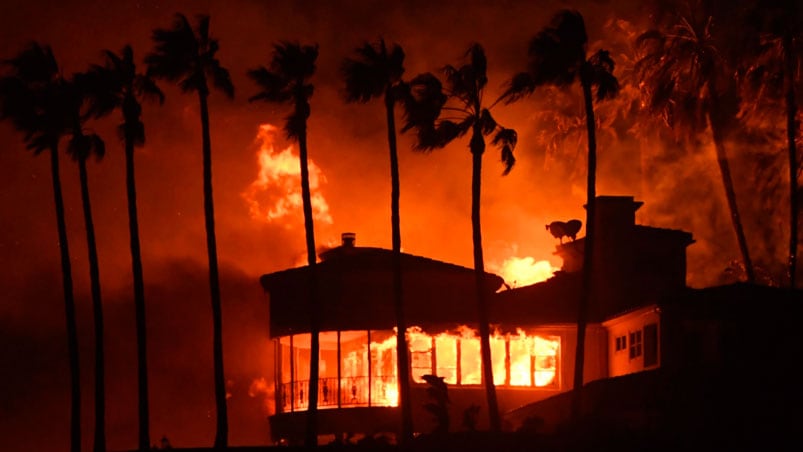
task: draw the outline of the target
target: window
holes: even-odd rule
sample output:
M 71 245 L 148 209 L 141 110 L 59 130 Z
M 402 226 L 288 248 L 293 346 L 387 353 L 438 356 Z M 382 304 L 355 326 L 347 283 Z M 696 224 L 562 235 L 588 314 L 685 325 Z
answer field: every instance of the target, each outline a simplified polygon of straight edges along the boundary
M 624 334 L 623 336 L 616 337 L 615 342 L 615 351 L 619 352 L 627 349 L 627 338 Z
M 435 349 L 436 375 L 443 377 L 446 384 L 457 384 L 457 338 L 452 336 L 442 334 L 435 337 Z
M 637 331 L 629 333 L 629 340 L 630 344 L 629 351 L 629 357 L 631 360 L 640 357 L 642 354 L 642 330 Z
M 411 374 L 413 381 L 420 383 L 424 383 L 423 376 L 429 374 L 433 374 L 432 359 L 432 338 L 428 335 L 421 332 L 420 329 L 411 329 L 408 332 L 408 340 L 411 357 Z

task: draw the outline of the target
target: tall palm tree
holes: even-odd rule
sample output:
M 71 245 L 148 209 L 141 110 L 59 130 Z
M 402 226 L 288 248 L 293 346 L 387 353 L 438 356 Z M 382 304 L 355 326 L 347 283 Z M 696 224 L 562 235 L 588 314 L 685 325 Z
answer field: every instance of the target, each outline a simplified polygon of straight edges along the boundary
M 484 280 L 485 276 L 480 215 L 482 159 L 486 146 L 486 137 L 492 136 L 491 144 L 500 147 L 505 176 L 516 162 L 513 153 L 517 140 L 516 130 L 506 128 L 497 123 L 485 103 L 485 91 L 487 84 L 487 60 L 481 44 L 473 43 L 465 54 L 467 61 L 458 68 L 448 64 L 443 70 L 446 80 L 446 90 L 442 89 L 441 82 L 431 74 L 424 74 L 416 77 L 410 83 L 411 88 L 406 107 L 407 122 L 402 130 L 416 128 L 418 135 L 416 148 L 420 150 L 430 150 L 441 148 L 456 139 L 470 133 L 469 147 L 472 157 L 471 211 L 473 256 L 483 375 L 491 430 L 497 432 L 501 430 L 501 422 L 493 377 L 491 360 L 489 319 Z
M 215 448 L 225 448 L 228 443 L 228 425 L 222 339 L 222 319 L 218 261 L 216 245 L 212 183 L 211 143 L 208 104 L 211 85 L 220 90 L 230 98 L 234 97 L 234 88 L 228 70 L 224 68 L 216 57 L 219 46 L 217 39 L 212 38 L 209 33 L 210 17 L 206 15 L 199 15 L 194 29 L 183 14 L 177 14 L 171 29 L 157 29 L 153 31 L 154 50 L 145 59 L 148 69 L 148 75 L 174 82 L 185 92 L 196 92 L 199 99 L 202 131 L 203 176 L 204 209 L 213 322 L 213 344 L 215 395 L 217 418 Z
M 145 144 L 145 136 L 144 125 L 141 120 L 141 100 L 156 99 L 162 104 L 165 97 L 152 78 L 145 74 L 137 73 L 132 48 L 126 45 L 119 55 L 109 50 L 104 51 L 106 61 L 103 66 L 93 65 L 86 75 L 88 88 L 91 99 L 89 112 L 96 117 L 107 115 L 116 109 L 121 109 L 123 122 L 118 126 L 118 132 L 124 143 L 126 168 L 126 186 L 128 205 L 129 228 L 137 338 L 138 392 L 138 407 L 139 423 L 138 446 L 140 451 L 150 449 L 148 383 L 146 337 L 147 339 L 144 285 L 137 208 L 134 159 L 134 148 Z
M 288 138 L 298 142 L 300 166 L 302 205 L 304 218 L 307 258 L 309 270 L 310 330 L 311 338 L 310 373 L 308 393 L 308 419 L 305 442 L 309 447 L 317 445 L 317 410 L 320 348 L 316 267 L 316 256 L 308 164 L 307 133 L 307 120 L 310 114 L 310 101 L 314 88 L 308 81 L 315 74 L 318 45 L 302 45 L 290 42 L 275 44 L 269 67 L 262 66 L 248 71 L 248 75 L 262 90 L 248 99 L 252 102 L 258 100 L 291 106 L 291 111 L 285 122 L 284 129 Z
M 747 10 L 747 35 L 750 63 L 745 75 L 743 85 L 748 114 L 753 114 L 759 109 L 777 110 L 781 98 L 785 107 L 789 178 L 790 228 L 788 248 L 788 264 L 789 284 L 792 289 L 796 286 L 796 282 L 800 213 L 799 189 L 800 167 L 796 142 L 799 134 L 798 107 L 799 92 L 796 85 L 801 81 L 801 53 L 803 49 L 803 8 L 796 1 L 782 0 L 773 0 L 755 5 Z
M 65 218 L 65 212 L 59 170 L 58 146 L 60 139 L 69 130 L 66 119 L 65 83 L 50 47 L 33 42 L 15 57 L 3 62 L 9 69 L 9 73 L 0 78 L 0 119 L 9 119 L 16 129 L 23 133 L 26 147 L 37 155 L 45 151 L 50 151 L 50 162 L 60 251 L 70 375 L 70 451 L 79 452 L 81 447 L 81 427 L 79 354 L 73 285 Z
M 702 12 L 689 16 L 678 14 L 674 25 L 667 31 L 654 29 L 641 34 L 636 41 L 643 55 L 636 64 L 635 71 L 640 81 L 648 110 L 663 116 L 670 127 L 688 128 L 690 132 L 697 132 L 708 127 L 713 141 L 733 227 L 749 283 L 755 281 L 755 274 L 739 211 L 725 143 L 727 126 L 734 115 L 729 109 L 731 105 L 729 90 L 732 79 L 728 63 L 716 46 L 713 31 L 714 24 L 713 17 Z
M 399 206 L 400 188 L 395 116 L 394 111 L 396 104 L 403 101 L 407 85 L 402 81 L 404 56 L 403 49 L 394 43 L 389 50 L 382 38 L 377 44 L 367 43 L 356 49 L 357 58 L 345 58 L 342 69 L 346 84 L 346 98 L 348 102 L 357 102 L 366 103 L 372 99 L 382 97 L 385 105 L 390 156 L 392 249 L 393 291 L 397 331 L 397 371 L 399 386 L 399 397 L 402 414 L 402 444 L 413 438 L 412 409 L 409 396 L 410 391 L 408 350 L 406 338 L 406 323 L 404 312 L 401 259 L 400 211 Z
M 539 86 L 547 85 L 566 86 L 574 84 L 578 79 L 582 88 L 586 119 L 586 131 L 588 140 L 586 222 L 586 236 L 584 246 L 584 258 L 581 295 L 578 308 L 577 339 L 572 399 L 572 418 L 579 419 L 582 396 L 585 350 L 585 334 L 592 286 L 594 242 L 595 238 L 596 158 L 596 126 L 594 110 L 594 88 L 598 101 L 615 96 L 619 89 L 618 80 L 613 76 L 614 63 L 607 51 L 599 50 L 589 57 L 587 53 L 588 38 L 582 14 L 573 10 L 562 10 L 555 15 L 550 24 L 540 31 L 531 41 L 528 52 L 528 70 L 515 75 L 503 97 L 510 102 L 530 94 Z
M 104 334 L 103 310 L 100 279 L 100 274 L 94 225 L 91 207 L 86 161 L 93 156 L 99 160 L 105 155 L 105 145 L 102 139 L 94 133 L 86 134 L 83 129 L 82 107 L 85 99 L 85 94 L 80 84 L 71 81 L 68 86 L 69 96 L 69 105 L 71 109 L 72 123 L 71 135 L 68 144 L 67 152 L 78 164 L 81 195 L 87 241 L 90 283 L 95 341 L 95 430 L 93 451 L 98 452 L 105 452 L 106 448 L 105 419 L 105 379 Z

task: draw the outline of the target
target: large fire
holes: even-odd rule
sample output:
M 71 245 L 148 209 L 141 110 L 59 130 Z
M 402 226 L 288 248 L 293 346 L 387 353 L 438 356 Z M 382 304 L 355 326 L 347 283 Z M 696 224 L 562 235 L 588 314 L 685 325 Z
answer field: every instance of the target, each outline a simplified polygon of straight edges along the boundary
M 267 222 L 280 221 L 290 215 L 300 214 L 302 210 L 299 158 L 291 146 L 279 151 L 275 149 L 274 144 L 278 128 L 270 124 L 261 124 L 255 141 L 260 145 L 257 154 L 259 169 L 257 177 L 241 195 L 248 205 L 250 216 L 254 219 Z M 319 188 L 326 180 L 320 168 L 310 159 L 308 163 L 312 207 L 314 220 L 331 224 L 332 220 L 327 202 Z
M 394 331 L 343 331 L 320 333 L 319 408 L 368 406 L 398 406 L 398 382 L 396 364 L 396 337 Z M 415 384 L 424 383 L 423 376 L 429 374 L 441 376 L 447 384 L 458 386 L 476 386 L 482 384 L 482 367 L 480 355 L 480 340 L 473 329 L 464 326 L 454 330 L 432 335 L 417 327 L 408 328 L 407 334 L 412 379 Z M 530 333 L 517 328 L 516 333 L 503 334 L 497 331 L 490 339 L 494 384 L 501 387 L 557 387 L 560 337 Z M 279 406 L 281 411 L 306 410 L 308 401 L 310 341 L 309 333 L 279 339 Z
M 505 281 L 508 286 L 512 288 L 526 286 L 549 279 L 558 268 L 554 267 L 549 261 L 545 260 L 536 261 L 534 258 L 529 256 L 521 258 L 513 256 L 507 259 L 495 270 Z

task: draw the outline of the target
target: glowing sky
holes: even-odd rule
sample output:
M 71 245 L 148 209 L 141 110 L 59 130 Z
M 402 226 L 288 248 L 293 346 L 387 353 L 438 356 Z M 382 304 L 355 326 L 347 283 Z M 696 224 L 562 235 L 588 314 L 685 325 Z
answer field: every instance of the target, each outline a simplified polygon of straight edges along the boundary
M 10 58 L 30 40 L 50 44 L 66 75 L 100 62 L 100 51 L 132 44 L 138 62 L 151 49 L 150 30 L 170 25 L 174 12 L 211 14 L 211 34 L 220 40 L 219 60 L 230 70 L 237 93 L 233 101 L 213 92 L 210 102 L 218 249 L 222 270 L 227 377 L 231 380 L 231 444 L 259 444 L 269 441 L 263 399 L 247 395 L 254 379 L 270 378 L 267 307 L 257 281 L 258 275 L 297 265 L 305 253 L 301 209 L 272 222 L 255 219 L 244 195 L 259 176 L 260 124 L 281 124 L 285 112 L 267 104 L 249 104 L 246 99 L 257 91 L 245 71 L 268 62 L 272 44 L 281 39 L 321 44 L 309 129 L 309 154 L 320 172 L 318 192 L 327 201 L 329 220 L 315 223 L 318 246 L 338 245 L 340 232 L 357 232 L 357 244 L 390 248 L 390 185 L 382 104 L 345 105 L 338 67 L 357 45 L 380 36 L 404 46 L 407 77 L 455 63 L 472 41 L 484 44 L 489 62 L 489 100 L 510 75 L 523 68 L 528 39 L 565 3 L 523 1 L 167 1 L 72 1 L 8 0 L 0 3 L 0 58 Z M 200 124 L 197 98 L 162 82 L 167 98 L 164 106 L 144 106 L 147 146 L 136 151 L 137 184 L 150 333 L 153 442 L 167 434 L 174 446 L 209 445 L 214 435 L 209 307 L 202 212 Z M 48 159 L 32 157 L 9 124 L 0 124 L 0 340 L 5 371 L 0 379 L 0 437 L 12 439 L 12 448 L 37 445 L 43 450 L 67 450 L 68 383 L 58 251 Z M 557 268 L 561 261 L 551 254 L 557 241 L 543 227 L 552 220 L 584 219 L 583 158 L 578 161 L 580 177 L 569 178 L 546 170 L 544 140 L 533 111 L 534 99 L 494 109 L 496 120 L 519 131 L 518 164 L 505 178 L 497 151 L 489 146 L 484 165 L 482 211 L 486 267 L 498 272 L 510 257 L 517 263 L 548 260 Z M 102 163 L 90 162 L 90 183 L 108 322 L 109 448 L 134 447 L 136 437 L 133 315 L 122 148 L 114 131 L 118 116 L 87 125 L 106 138 L 107 154 Z M 465 140 L 429 154 L 411 152 L 411 138 L 400 137 L 402 239 L 404 251 L 462 265 L 471 266 L 470 193 L 470 157 Z M 694 157 L 694 168 L 714 181 L 698 190 L 713 193 L 693 215 L 666 194 L 678 185 L 658 177 L 660 190 L 645 190 L 638 172 L 642 160 L 631 145 L 607 149 L 601 142 L 598 194 L 633 195 L 646 203 L 638 219 L 652 225 L 692 230 L 703 253 L 690 249 L 690 280 L 702 285 L 716 279 L 705 275 L 711 254 L 737 255 L 730 235 L 720 244 L 712 239 L 730 233 L 712 159 Z M 91 439 L 91 322 L 86 251 L 76 166 L 63 157 L 62 171 L 82 346 L 85 440 Z M 616 15 L 638 25 L 643 20 L 616 2 L 595 1 L 582 8 L 593 45 L 619 28 L 609 20 Z M 668 177 L 679 178 L 687 166 L 667 161 Z M 276 151 L 289 146 L 279 132 Z

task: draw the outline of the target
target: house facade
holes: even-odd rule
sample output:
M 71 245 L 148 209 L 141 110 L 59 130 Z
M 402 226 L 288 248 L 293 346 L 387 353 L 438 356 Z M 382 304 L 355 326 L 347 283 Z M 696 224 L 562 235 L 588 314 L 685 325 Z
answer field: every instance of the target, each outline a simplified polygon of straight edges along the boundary
M 298 442 L 304 435 L 309 391 L 310 347 L 310 300 L 315 295 L 320 331 L 318 410 L 319 433 L 336 435 L 394 433 L 399 429 L 398 388 L 392 292 L 391 250 L 356 246 L 354 235 L 344 234 L 342 245 L 321 254 L 314 274 L 316 294 L 310 293 L 310 268 L 301 267 L 264 275 L 260 280 L 270 302 L 270 334 L 275 346 L 275 413 L 270 419 L 272 437 L 277 441 Z M 635 225 L 635 211 L 642 205 L 631 197 L 600 196 L 596 199 L 598 244 L 593 254 L 595 274 L 586 336 L 584 380 L 588 382 L 659 368 L 663 362 L 661 301 L 685 292 L 686 247 L 694 242 L 688 232 Z M 564 260 L 563 268 L 547 281 L 522 288 L 503 290 L 503 279 L 487 272 L 484 282 L 493 334 L 490 339 L 494 380 L 501 413 L 507 413 L 571 390 L 573 382 L 577 308 L 580 292 L 584 238 L 558 245 L 555 252 Z M 431 374 L 443 377 L 449 388 L 451 429 L 461 430 L 460 419 L 474 406 L 480 406 L 478 424 L 487 423 L 476 321 L 474 270 L 414 255 L 402 254 L 403 288 L 408 342 L 415 429 L 419 432 L 432 431 L 433 422 L 423 406 L 428 400 L 423 375 Z M 517 428 L 513 417 L 505 428 Z

